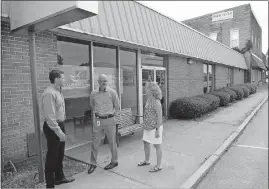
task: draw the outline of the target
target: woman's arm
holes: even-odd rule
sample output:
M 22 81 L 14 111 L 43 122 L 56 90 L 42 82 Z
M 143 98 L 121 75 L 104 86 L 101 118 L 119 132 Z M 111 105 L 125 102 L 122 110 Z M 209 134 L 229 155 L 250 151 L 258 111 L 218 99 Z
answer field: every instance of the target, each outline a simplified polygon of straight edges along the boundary
M 158 131 L 159 128 L 162 124 L 162 106 L 159 100 L 156 102 L 155 108 L 157 115 L 157 126 L 156 127 Z

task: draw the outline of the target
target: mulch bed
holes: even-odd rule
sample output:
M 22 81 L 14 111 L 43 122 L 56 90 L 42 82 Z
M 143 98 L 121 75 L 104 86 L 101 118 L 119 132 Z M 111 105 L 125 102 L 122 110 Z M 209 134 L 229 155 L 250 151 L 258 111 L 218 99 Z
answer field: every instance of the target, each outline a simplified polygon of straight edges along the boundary
M 45 187 L 44 183 L 39 183 L 38 180 L 38 163 L 34 163 L 29 166 L 27 165 L 17 168 L 17 173 L 13 172 L 8 172 L 4 173 L 4 177 L 1 184 L 2 188 L 45 188 Z M 64 167 L 64 172 L 66 177 L 69 177 L 81 172 L 85 171 L 88 165 L 69 158 L 68 157 L 64 157 L 63 165 Z

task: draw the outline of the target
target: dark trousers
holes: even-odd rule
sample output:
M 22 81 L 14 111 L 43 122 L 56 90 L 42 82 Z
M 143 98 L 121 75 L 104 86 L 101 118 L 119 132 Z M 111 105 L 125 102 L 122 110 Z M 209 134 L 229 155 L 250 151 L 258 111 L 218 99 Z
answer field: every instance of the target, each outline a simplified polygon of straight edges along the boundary
M 55 180 L 60 180 L 64 178 L 63 167 L 63 161 L 65 149 L 65 142 L 61 142 L 59 138 L 51 128 L 50 130 L 50 128 L 46 122 L 44 122 L 43 129 L 45 135 L 47 140 L 47 150 L 45 166 L 45 175 L 46 183 L 47 187 L 54 187 L 55 183 Z M 65 133 L 65 129 L 64 124 L 63 122 L 58 123 L 62 131 Z

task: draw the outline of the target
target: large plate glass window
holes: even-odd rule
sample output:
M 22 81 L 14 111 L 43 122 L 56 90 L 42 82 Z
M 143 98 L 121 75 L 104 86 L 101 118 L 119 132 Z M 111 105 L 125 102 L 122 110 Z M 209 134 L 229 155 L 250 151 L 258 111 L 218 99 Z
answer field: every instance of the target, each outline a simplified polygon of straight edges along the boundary
M 90 116 L 86 116 L 89 111 L 90 82 L 89 61 L 89 46 L 88 42 L 71 39 L 62 37 L 58 37 L 57 45 L 58 51 L 57 56 L 59 69 L 63 71 L 65 76 L 65 83 L 62 92 L 65 99 L 66 113 L 66 118 L 65 125 L 67 136 L 67 147 L 77 145 L 83 143 L 89 142 L 89 136 L 91 131 L 90 126 Z
M 136 67 L 136 51 L 127 49 L 120 49 L 120 67 L 122 71 L 123 87 L 123 89 L 121 95 L 121 108 L 131 108 L 132 110 L 133 115 L 137 115 L 137 86 Z

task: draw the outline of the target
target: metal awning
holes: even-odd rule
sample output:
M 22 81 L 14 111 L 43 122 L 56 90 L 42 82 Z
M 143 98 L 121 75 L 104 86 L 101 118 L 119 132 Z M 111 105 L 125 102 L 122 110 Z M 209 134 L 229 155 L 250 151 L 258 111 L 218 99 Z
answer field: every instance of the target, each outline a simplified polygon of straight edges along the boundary
M 132 44 L 173 54 L 196 58 L 202 60 L 243 69 L 248 69 L 243 55 L 220 43 L 211 39 L 207 36 L 185 25 L 155 11 L 135 1 L 99 1 L 99 6 L 98 15 L 90 18 L 85 19 L 62 26 L 53 31 L 60 32 L 76 32 L 84 37 L 86 36 L 100 38 Z
M 251 53 L 252 57 L 252 68 L 256 69 L 260 69 L 267 70 L 267 68 L 266 68 L 264 63 L 258 56 L 253 53 Z

